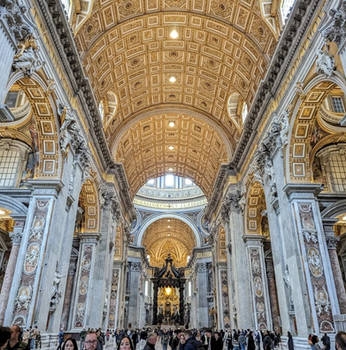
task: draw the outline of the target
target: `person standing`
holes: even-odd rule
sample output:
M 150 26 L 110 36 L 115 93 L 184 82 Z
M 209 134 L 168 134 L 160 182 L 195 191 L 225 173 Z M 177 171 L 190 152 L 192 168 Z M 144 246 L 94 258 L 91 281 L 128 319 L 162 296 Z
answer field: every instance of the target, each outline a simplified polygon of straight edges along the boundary
M 59 342 L 58 349 L 61 349 L 62 344 L 64 341 L 64 333 L 62 328 L 61 328 L 58 334 L 58 340 Z M 33 332 L 33 337 L 36 338 L 34 333 Z
M 146 344 L 144 348 L 144 350 L 155 350 L 155 345 L 157 341 L 157 334 L 153 332 L 154 333 L 150 333 L 148 336 Z
M 342 331 L 340 331 L 336 334 L 335 341 L 335 346 L 336 350 L 346 350 L 346 333 Z
M 169 342 L 169 344 L 171 348 L 171 350 L 176 350 L 179 344 L 179 340 L 178 333 L 179 335 L 179 330 L 174 330 L 173 336 L 171 338 Z
M 321 339 L 323 345 L 323 349 L 326 350 L 330 350 L 330 338 L 326 332 Z
M 85 337 L 84 346 L 84 350 L 96 350 L 98 341 L 97 338 L 97 336 L 95 332 L 88 332 Z
M 318 336 L 314 335 L 312 335 L 311 338 L 311 350 L 321 350 L 321 348 L 319 344 L 318 345 L 319 341 L 319 340 Z
M 221 336 L 222 335 L 218 332 L 214 332 L 214 336 L 211 339 L 211 350 L 222 350 L 223 348 L 223 342 Z
M 11 332 L 10 328 L 6 327 L 0 327 L 0 350 L 5 350 L 7 346 L 8 342 L 11 337 Z
M 255 341 L 254 342 L 253 332 L 251 331 L 249 331 L 248 336 L 247 334 L 248 340 L 247 345 L 248 343 L 247 350 L 256 350 Z
M 288 340 L 287 344 L 288 346 L 288 350 L 294 350 L 294 344 L 292 335 L 288 330 L 287 334 Z
M 118 346 L 117 350 L 134 350 L 133 344 L 129 336 L 126 336 L 122 338 Z
M 169 335 L 166 330 L 164 330 L 161 337 L 162 350 L 167 350 L 167 348 L 169 341 Z
M 266 332 L 263 339 L 263 346 L 264 350 L 272 350 L 273 345 L 272 338 L 270 336 L 269 331 L 266 331 Z
M 246 341 L 245 332 L 246 331 L 242 331 L 239 336 L 238 339 L 239 345 L 241 350 L 245 350 Z
M 14 325 L 10 327 L 11 335 L 6 348 L 8 350 L 29 350 L 29 348 L 28 344 L 21 341 L 20 342 L 21 333 L 21 329 L 18 325 Z

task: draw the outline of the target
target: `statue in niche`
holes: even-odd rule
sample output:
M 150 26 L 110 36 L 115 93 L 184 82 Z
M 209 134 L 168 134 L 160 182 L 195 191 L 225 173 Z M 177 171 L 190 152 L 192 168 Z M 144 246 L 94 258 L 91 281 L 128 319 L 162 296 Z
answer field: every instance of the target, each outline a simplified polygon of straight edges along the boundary
M 57 264 L 55 274 L 53 282 L 52 290 L 51 295 L 50 304 L 49 308 L 50 312 L 54 312 L 61 298 L 62 294 L 60 286 L 61 280 L 63 276 L 63 275 L 59 273 L 58 268 L 58 262 Z
M 283 276 L 283 278 L 288 295 L 289 299 L 289 311 L 294 311 L 294 306 L 292 292 L 292 288 L 289 273 L 288 266 L 286 263 L 285 270 Z
M 32 123 L 29 128 L 29 132 L 31 137 L 32 142 L 31 146 L 31 150 L 28 154 L 27 159 L 26 166 L 23 172 L 22 177 L 22 182 L 33 178 L 35 174 L 35 169 L 38 164 L 39 164 L 38 133 L 37 131 L 34 123 Z

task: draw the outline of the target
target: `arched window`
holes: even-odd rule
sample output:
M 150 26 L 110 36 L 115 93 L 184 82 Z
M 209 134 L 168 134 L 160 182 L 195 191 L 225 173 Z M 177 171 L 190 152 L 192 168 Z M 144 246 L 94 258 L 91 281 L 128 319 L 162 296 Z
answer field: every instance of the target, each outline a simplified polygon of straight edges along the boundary
M 282 22 L 284 25 L 289 15 L 294 4 L 295 0 L 282 0 L 281 13 Z
M 99 112 L 101 117 L 101 121 L 103 121 L 104 117 L 104 106 L 103 101 L 100 101 L 99 106 Z
M 24 118 L 30 115 L 31 110 L 31 106 L 29 100 L 24 92 L 20 88 L 18 85 L 14 84 L 11 89 L 8 93 L 5 99 L 6 112 L 1 114 L 0 118 L 0 122 L 11 122 L 19 120 Z
M 248 108 L 246 103 L 244 101 L 242 108 L 242 122 L 244 123 L 248 113 Z
M 70 13 L 71 7 L 70 0 L 61 0 L 62 3 L 67 15 L 68 19 L 70 18 Z
M 0 187 L 17 187 L 20 183 L 27 159 L 28 152 L 31 150 L 29 146 L 19 141 L 10 139 L 0 139 Z

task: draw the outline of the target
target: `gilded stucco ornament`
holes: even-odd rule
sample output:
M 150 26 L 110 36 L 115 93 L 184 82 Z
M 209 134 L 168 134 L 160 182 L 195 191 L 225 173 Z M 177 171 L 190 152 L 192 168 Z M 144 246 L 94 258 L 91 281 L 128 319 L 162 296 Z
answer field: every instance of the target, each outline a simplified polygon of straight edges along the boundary
M 35 72 L 40 69 L 43 65 L 43 63 L 39 56 L 38 51 L 39 53 L 39 48 L 33 36 L 29 35 L 24 41 L 19 43 L 17 52 L 15 56 L 14 55 L 13 67 L 15 71 L 20 71 L 27 76 L 31 76 Z

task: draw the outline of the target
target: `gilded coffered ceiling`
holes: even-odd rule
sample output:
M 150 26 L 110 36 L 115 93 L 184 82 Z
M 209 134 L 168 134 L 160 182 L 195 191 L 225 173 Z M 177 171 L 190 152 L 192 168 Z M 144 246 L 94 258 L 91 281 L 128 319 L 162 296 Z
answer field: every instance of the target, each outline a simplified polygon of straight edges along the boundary
M 194 108 L 204 113 L 224 127 L 230 138 L 239 137 L 239 130 L 234 126 L 227 113 L 227 96 L 237 91 L 250 106 L 258 85 L 263 78 L 270 58 L 275 48 L 276 41 L 275 34 L 267 21 L 262 18 L 259 2 L 254 0 L 229 2 L 213 1 L 189 1 L 183 0 L 155 1 L 126 0 L 128 1 L 96 1 L 92 10 L 92 14 L 77 33 L 76 41 L 82 56 L 83 63 L 98 100 L 102 101 L 110 91 L 116 94 L 119 102 L 118 110 L 106 131 L 108 135 L 113 135 L 137 113 L 155 105 L 168 104 L 178 104 Z M 173 28 L 178 31 L 178 38 L 173 39 L 169 36 Z M 176 78 L 175 84 L 168 81 L 172 75 Z
M 251 0 L 224 1 L 220 0 L 95 0 L 91 10 L 77 30 L 76 41 L 85 70 L 89 78 L 97 100 L 105 107 L 104 126 L 105 135 L 116 161 L 124 165 L 132 196 L 149 178 L 162 175 L 171 167 L 176 175 L 191 177 L 202 189 L 206 195 L 210 194 L 221 162 L 230 160 L 230 154 L 226 154 L 226 148 L 234 150 L 242 130 L 242 125 L 229 115 L 227 109 L 228 97 L 235 92 L 250 107 L 260 82 L 263 78 L 276 45 L 279 31 L 278 16 L 272 10 L 272 1 Z M 160 131 L 154 117 L 146 117 L 151 131 L 146 133 L 142 126 L 147 122 L 143 121 L 134 127 L 130 124 L 149 111 L 175 108 L 183 109 L 186 118 L 197 113 L 210 121 L 214 131 L 202 121 L 198 122 L 201 133 L 195 132 L 193 120 L 178 124 L 186 129 L 177 129 L 174 138 Z M 216 131 L 219 127 L 228 142 L 222 142 Z M 172 141 L 175 152 L 168 152 L 166 148 Z M 120 143 L 117 138 L 125 133 Z M 108 105 L 114 106 L 108 111 Z M 161 111 L 157 118 L 162 118 Z M 112 95 L 112 101 L 107 100 Z
M 190 227 L 182 221 L 173 218 L 169 219 L 161 219 L 151 224 L 147 229 L 144 235 L 142 243 L 146 250 L 146 252 L 150 257 L 150 264 L 154 266 L 162 266 L 163 264 L 169 253 L 174 260 L 174 264 L 179 267 L 187 265 L 187 257 L 192 255 L 192 250 L 196 245 L 194 234 Z
M 211 193 L 220 165 L 228 161 L 231 149 L 227 149 L 223 140 L 213 127 L 202 120 L 178 113 L 162 113 L 164 114 L 146 118 L 137 122 L 124 133 L 117 145 L 115 159 L 124 166 L 129 184 L 132 197 L 136 194 L 139 189 L 145 184 L 148 179 L 158 177 L 170 172 L 179 176 L 191 178 L 202 190 L 207 197 Z

